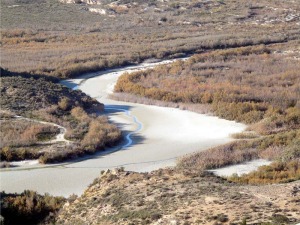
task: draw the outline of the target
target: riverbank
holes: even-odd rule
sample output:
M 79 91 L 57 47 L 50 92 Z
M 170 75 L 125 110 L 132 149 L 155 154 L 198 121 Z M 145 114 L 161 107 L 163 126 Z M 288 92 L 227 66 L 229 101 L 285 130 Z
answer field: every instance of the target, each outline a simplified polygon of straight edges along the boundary
M 132 71 L 132 67 L 119 71 L 108 71 L 105 75 L 102 71 L 100 75 L 89 79 L 79 78 L 62 82 L 72 88 L 79 84 L 78 88 L 90 96 L 99 100 L 107 106 L 115 109 L 104 109 L 110 121 L 115 122 L 127 134 L 136 130 L 138 127 L 133 118 L 128 116 L 124 110 L 129 111 L 142 124 L 142 128 L 137 132 L 131 135 L 132 145 L 122 149 L 116 149 L 108 150 L 109 154 L 104 153 L 97 153 L 91 158 L 85 160 L 67 163 L 68 164 L 56 164 L 46 167 L 40 165 L 36 166 L 25 167 L 20 170 L 16 168 L 7 169 L 1 172 L 1 178 L 2 182 L 1 189 L 10 192 L 20 192 L 26 189 L 36 190 L 40 193 L 50 192 L 50 194 L 68 196 L 73 193 L 81 195 L 91 181 L 98 176 L 101 170 L 114 168 L 123 166 L 127 170 L 139 172 L 151 171 L 157 169 L 175 165 L 176 158 L 195 151 L 199 151 L 232 141 L 230 135 L 244 130 L 246 126 L 235 122 L 172 108 L 152 106 L 147 105 L 114 101 L 106 98 L 112 91 L 114 85 L 118 78 L 123 72 Z

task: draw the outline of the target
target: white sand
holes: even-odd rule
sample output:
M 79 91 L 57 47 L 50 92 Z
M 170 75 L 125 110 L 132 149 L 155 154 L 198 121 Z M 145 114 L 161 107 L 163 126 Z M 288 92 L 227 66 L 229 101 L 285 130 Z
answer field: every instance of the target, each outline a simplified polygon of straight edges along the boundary
M 229 166 L 213 170 L 208 170 L 210 171 L 216 174 L 216 175 L 226 177 L 231 176 L 235 174 L 239 176 L 245 174 L 247 174 L 253 171 L 257 170 L 258 167 L 271 164 L 271 161 L 266 160 L 262 159 L 258 159 L 256 160 L 255 160 L 243 163 L 236 165 Z
M 89 159 L 62 165 L 42 166 L 42 165 L 2 170 L 1 175 L 1 190 L 12 192 L 18 192 L 28 189 L 36 190 L 41 193 L 48 192 L 52 194 L 68 196 L 73 193 L 82 194 L 84 189 L 98 176 L 101 170 L 123 166 L 128 170 L 137 171 L 149 171 L 163 167 L 174 166 L 177 157 L 196 151 L 202 150 L 231 141 L 230 135 L 244 130 L 246 126 L 242 124 L 213 117 L 177 109 L 114 101 L 107 99 L 107 95 L 111 92 L 118 77 L 123 72 L 127 70 L 123 70 L 120 72 L 115 71 L 85 80 L 81 78 L 64 81 L 64 84 L 74 88 L 76 84 L 81 84 L 79 88 L 90 96 L 95 97 L 101 102 L 105 103 L 107 113 L 110 119 L 118 124 L 118 126 L 124 130 L 126 135 L 130 134 L 129 139 L 122 146 L 110 150 L 111 154 L 100 153 Z M 148 64 L 145 66 L 152 66 Z
M 38 165 L 39 163 L 39 161 L 37 160 L 23 160 L 21 161 L 16 161 L 10 162 L 10 165 L 15 166 L 21 166 L 30 165 L 30 166 L 34 165 Z

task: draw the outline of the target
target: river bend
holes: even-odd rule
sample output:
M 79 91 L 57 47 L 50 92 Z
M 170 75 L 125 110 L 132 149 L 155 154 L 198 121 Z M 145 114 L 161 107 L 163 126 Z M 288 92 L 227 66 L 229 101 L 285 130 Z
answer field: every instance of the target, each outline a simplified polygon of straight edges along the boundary
M 47 192 L 54 195 L 59 195 L 68 196 L 74 193 L 80 195 L 93 180 L 99 175 L 101 170 L 114 168 L 123 166 L 127 170 L 142 172 L 175 165 L 177 158 L 186 154 L 207 149 L 211 147 L 230 142 L 231 140 L 230 135 L 244 130 L 246 126 L 242 124 L 214 117 L 187 111 L 171 108 L 116 101 L 108 98 L 119 76 L 123 73 L 148 68 L 160 64 L 172 62 L 170 60 L 151 64 L 143 64 L 88 74 L 75 79 L 66 80 L 61 83 L 71 88 L 83 90 L 83 92 L 105 104 L 105 112 L 111 121 L 117 124 L 124 132 L 126 140 L 121 145 L 103 152 L 98 153 L 91 157 L 69 163 L 50 165 L 33 165 L 29 163 L 25 164 L 21 167 L 0 170 L 1 186 L 1 190 L 8 192 L 21 192 L 25 189 L 37 190 L 40 194 Z

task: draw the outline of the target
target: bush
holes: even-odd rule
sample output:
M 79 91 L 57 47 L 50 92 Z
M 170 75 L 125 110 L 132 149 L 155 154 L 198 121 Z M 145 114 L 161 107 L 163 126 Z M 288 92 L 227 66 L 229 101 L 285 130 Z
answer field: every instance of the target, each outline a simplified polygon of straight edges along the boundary
M 281 183 L 294 181 L 300 179 L 300 160 L 299 158 L 286 162 L 274 162 L 268 166 L 263 166 L 258 169 L 258 170 L 245 175 L 240 176 L 242 177 L 233 176 L 229 178 L 229 180 L 240 183 L 255 184 L 260 184 Z
M 32 191 L 26 190 L 20 194 L 6 194 L 5 192 L 1 192 L 1 214 L 4 218 L 4 224 L 38 224 L 46 219 L 48 223 L 54 223 L 54 216 L 62 206 L 65 202 L 65 198 L 61 197 L 53 197 L 48 194 L 42 195 L 37 194 L 39 193 Z
M 71 106 L 71 102 L 69 98 L 64 97 L 65 98 L 63 98 L 58 102 L 58 106 L 61 107 L 59 108 L 65 111 L 69 110 Z
M 235 142 L 209 149 L 205 151 L 199 152 L 183 157 L 179 160 L 177 164 L 179 168 L 193 169 L 200 170 L 213 169 L 222 167 L 228 165 L 240 163 L 245 161 L 249 161 L 258 158 L 258 151 L 250 145 L 252 144 L 245 141 Z

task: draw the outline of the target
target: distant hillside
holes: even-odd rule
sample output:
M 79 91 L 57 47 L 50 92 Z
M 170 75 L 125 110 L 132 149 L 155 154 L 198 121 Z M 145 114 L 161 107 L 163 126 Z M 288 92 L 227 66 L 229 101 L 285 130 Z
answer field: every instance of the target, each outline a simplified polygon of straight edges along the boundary
M 109 123 L 106 117 L 95 115 L 103 112 L 104 105 L 88 96 L 79 90 L 74 91 L 57 83 L 53 83 L 51 78 L 45 78 L 28 74 L 19 74 L 1 70 L 1 96 L 0 100 L 1 108 L 1 133 L 0 137 L 1 143 L 0 147 L 1 161 L 8 161 L 30 159 L 39 159 L 42 163 L 61 161 L 71 158 L 77 157 L 86 153 L 93 153 L 115 143 L 121 139 L 121 133 L 117 127 Z M 57 134 L 62 134 L 63 138 L 57 138 Z
M 179 57 L 216 48 L 220 49 L 261 44 L 280 43 L 299 38 L 300 7 L 297 1 L 267 0 L 238 1 L 232 0 L 212 0 L 208 1 L 200 0 L 165 1 L 155 0 L 147 1 L 143 0 L 133 1 L 87 0 L 71 1 L 79 4 L 65 4 L 55 0 L 42 0 L 38 1 L 30 0 L 2 0 L 1 5 L 2 9 L 1 16 L 2 38 L 1 52 L 3 56 L 1 62 L 2 66 L 12 71 L 35 73 L 63 78 L 77 76 L 83 73 L 141 62 L 147 59 L 155 58 L 159 59 Z

